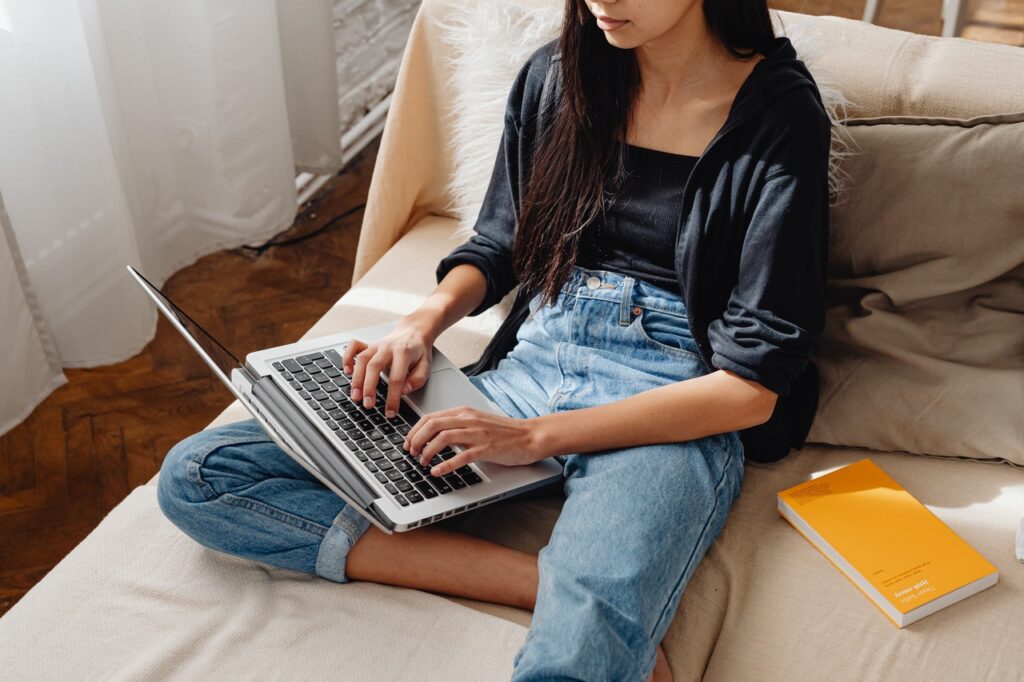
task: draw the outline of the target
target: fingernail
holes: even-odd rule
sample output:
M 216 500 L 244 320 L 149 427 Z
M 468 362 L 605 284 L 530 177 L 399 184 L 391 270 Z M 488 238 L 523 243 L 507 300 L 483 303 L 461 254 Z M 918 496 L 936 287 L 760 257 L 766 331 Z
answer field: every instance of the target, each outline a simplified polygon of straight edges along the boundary
M 436 466 L 431 469 L 431 474 L 435 476 L 439 476 L 441 473 L 441 469 L 440 465 Z
M 352 391 L 352 395 L 351 397 L 353 401 L 357 401 L 358 402 L 361 398 L 361 390 L 359 389 L 353 389 Z
M 397 412 L 393 409 L 389 409 L 387 410 L 386 411 L 386 417 L 390 419 L 395 417 Z
M 363 400 L 363 405 L 368 408 L 373 406 L 372 405 L 372 398 L 368 396 Z
M 407 392 L 411 392 L 412 390 L 412 386 L 411 384 L 407 382 L 404 387 L 404 391 Z

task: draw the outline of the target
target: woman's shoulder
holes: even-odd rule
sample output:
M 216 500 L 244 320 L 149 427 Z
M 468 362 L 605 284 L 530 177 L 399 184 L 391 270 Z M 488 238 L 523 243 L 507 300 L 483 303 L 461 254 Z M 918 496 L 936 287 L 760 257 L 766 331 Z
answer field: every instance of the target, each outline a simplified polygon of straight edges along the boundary
M 764 113 L 765 118 L 773 125 L 785 128 L 809 128 L 828 129 L 831 125 L 831 120 L 827 112 L 817 89 L 813 84 L 805 84 L 804 86 L 791 89 L 773 98 L 767 103 Z
M 523 121 L 528 115 L 536 113 L 542 92 L 553 76 L 558 77 L 560 73 L 557 67 L 560 61 L 560 38 L 555 38 L 534 49 L 528 56 L 517 72 L 509 97 L 507 115 Z
M 788 38 L 780 37 L 775 40 L 775 48 L 758 64 L 752 77 L 755 83 L 752 99 L 758 100 L 763 116 L 769 124 L 830 125 L 830 120 L 817 84 L 809 68 L 798 56 Z
M 540 68 L 545 70 L 553 62 L 560 61 L 561 57 L 560 46 L 560 37 L 556 37 L 540 45 L 530 54 L 526 61 L 526 65 L 532 68 Z
M 536 48 L 529 56 L 521 68 L 520 75 L 525 76 L 532 87 L 539 90 L 552 75 L 560 76 L 560 38 L 556 37 Z
M 775 97 L 765 105 L 758 125 L 754 127 L 755 141 L 752 146 L 763 151 L 768 158 L 766 168 L 771 175 L 789 171 L 808 163 L 827 163 L 831 147 L 832 121 L 819 96 L 816 88 L 812 85 L 792 89 Z

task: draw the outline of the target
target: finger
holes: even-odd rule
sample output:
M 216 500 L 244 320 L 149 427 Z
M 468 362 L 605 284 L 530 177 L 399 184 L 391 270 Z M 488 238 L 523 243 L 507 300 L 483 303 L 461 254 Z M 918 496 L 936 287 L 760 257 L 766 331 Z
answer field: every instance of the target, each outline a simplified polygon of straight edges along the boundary
M 356 353 L 352 360 L 352 389 L 351 398 L 357 402 L 362 399 L 362 383 L 367 374 L 367 364 L 376 352 L 376 347 L 369 345 Z
M 399 408 L 400 401 L 409 368 L 408 351 L 404 348 L 400 347 L 395 350 L 391 363 L 389 374 L 388 388 L 385 409 L 385 416 L 389 419 L 395 417 Z
M 407 392 L 411 392 L 420 389 L 426 382 L 429 374 L 430 364 L 430 355 L 429 353 L 421 357 L 407 377 L 406 382 L 408 390 Z
M 413 439 L 425 425 L 427 420 L 434 417 L 439 417 L 448 416 L 453 410 L 447 409 L 426 414 L 418 417 L 416 423 L 411 425 L 410 431 L 406 435 L 403 447 L 408 451 Z
M 442 451 L 454 445 L 468 445 L 468 441 L 472 438 L 472 432 L 467 429 L 449 429 L 441 432 L 425 445 L 421 456 L 418 458 L 421 466 L 430 466 L 431 461 Z
M 412 429 L 407 436 L 408 445 L 407 450 L 415 456 L 419 456 L 426 444 L 436 437 L 438 433 L 446 429 L 457 428 L 463 426 L 459 418 L 452 415 L 439 412 L 420 419 L 415 428 L 415 435 Z
M 426 465 L 433 457 L 447 446 L 454 444 L 469 447 L 470 443 L 465 439 L 476 435 L 479 442 L 480 425 L 473 422 L 473 415 L 468 412 L 468 408 L 451 408 L 450 415 L 442 418 L 441 426 L 435 430 L 439 435 L 433 438 L 423 437 L 424 444 L 418 454 L 412 452 L 413 456 L 418 458 L 422 465 Z M 454 433 L 459 432 L 461 440 L 454 440 L 450 437 L 443 440 L 438 440 L 441 435 Z M 470 429 L 475 427 L 475 431 Z
M 458 428 L 462 425 L 453 417 L 439 417 L 434 413 L 426 423 L 421 419 L 419 425 L 423 425 L 414 437 L 410 439 L 409 443 L 410 447 L 410 453 L 415 457 L 421 457 L 427 445 L 437 437 L 437 435 L 446 429 Z
M 380 349 L 367 363 L 366 368 L 366 374 L 363 382 L 362 403 L 364 408 L 373 408 L 376 402 L 376 393 L 380 378 L 380 372 L 384 370 L 390 365 L 391 356 L 391 352 L 388 346 Z
M 343 363 L 343 369 L 347 374 L 351 375 L 353 371 L 353 359 L 356 354 L 366 348 L 367 344 L 361 341 L 353 339 L 348 342 L 342 355 Z
M 442 476 L 452 472 L 461 467 L 477 460 L 481 452 L 481 448 L 472 447 L 463 450 L 447 460 L 431 468 L 430 473 L 435 476 Z
M 366 365 L 375 353 L 375 348 L 368 344 L 364 349 L 355 355 L 351 383 L 351 399 L 358 403 L 362 398 L 362 389 L 366 372 Z
M 459 406 L 437 411 L 424 415 L 414 424 L 406 436 L 403 446 L 408 452 L 412 452 L 411 449 L 415 440 L 419 437 L 419 446 L 421 447 L 430 438 L 422 434 L 422 430 L 428 427 L 428 421 L 431 419 L 444 419 L 454 417 L 462 419 L 467 419 L 473 416 L 470 412 L 470 408 L 463 406 Z M 466 426 L 466 423 L 460 423 L 461 426 Z

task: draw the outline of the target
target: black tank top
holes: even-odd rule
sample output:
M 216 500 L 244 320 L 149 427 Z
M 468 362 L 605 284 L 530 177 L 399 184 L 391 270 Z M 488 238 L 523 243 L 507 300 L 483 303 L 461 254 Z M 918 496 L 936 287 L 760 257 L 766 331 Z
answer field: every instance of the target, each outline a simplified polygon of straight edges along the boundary
M 679 289 L 674 263 L 676 231 L 682 209 L 681 205 L 683 188 L 697 160 L 696 156 L 682 155 L 627 144 L 625 151 L 625 163 L 628 175 L 606 208 L 605 220 L 598 219 L 587 227 L 582 236 L 576 264 L 582 268 L 613 271 L 646 281 L 658 287 L 675 292 Z

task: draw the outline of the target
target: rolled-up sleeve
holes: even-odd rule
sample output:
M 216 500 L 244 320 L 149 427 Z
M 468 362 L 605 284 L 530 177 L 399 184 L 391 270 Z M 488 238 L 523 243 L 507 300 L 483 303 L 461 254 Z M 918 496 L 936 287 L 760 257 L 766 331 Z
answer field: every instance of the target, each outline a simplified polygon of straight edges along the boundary
M 450 270 L 459 264 L 468 263 L 478 268 L 486 279 L 487 289 L 484 299 L 468 316 L 476 316 L 496 304 L 516 286 L 518 281 L 513 265 L 513 249 L 518 217 L 519 147 L 520 143 L 517 123 L 506 114 L 504 130 L 487 191 L 473 229 L 474 233 L 467 241 L 457 247 L 441 260 L 436 269 L 436 279 L 439 284 Z
M 723 316 L 709 324 L 708 333 L 713 365 L 759 383 L 782 397 L 788 394 L 792 383 L 804 370 L 813 348 L 824 328 L 826 272 L 828 240 L 828 134 L 827 130 L 811 145 L 817 148 L 796 163 L 786 163 L 767 175 L 753 210 L 743 242 L 737 282 L 731 293 Z

